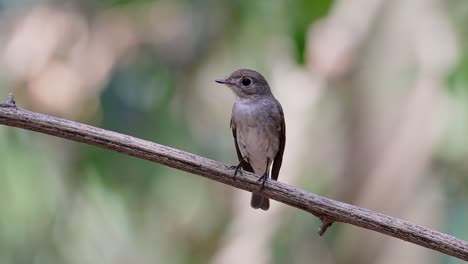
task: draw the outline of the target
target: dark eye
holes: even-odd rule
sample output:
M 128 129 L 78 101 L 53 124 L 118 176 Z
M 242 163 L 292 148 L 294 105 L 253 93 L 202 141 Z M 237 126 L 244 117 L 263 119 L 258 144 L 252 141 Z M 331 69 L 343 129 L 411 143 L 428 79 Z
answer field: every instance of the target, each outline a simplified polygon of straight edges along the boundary
M 252 82 L 253 81 L 249 78 L 244 78 L 241 80 L 241 84 L 244 86 L 249 86 Z

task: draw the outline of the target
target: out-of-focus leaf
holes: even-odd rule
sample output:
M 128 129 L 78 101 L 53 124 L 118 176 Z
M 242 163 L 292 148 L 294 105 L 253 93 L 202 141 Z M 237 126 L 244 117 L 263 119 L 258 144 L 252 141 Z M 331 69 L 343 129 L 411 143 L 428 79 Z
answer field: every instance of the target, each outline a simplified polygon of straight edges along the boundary
M 327 13 L 333 2 L 332 0 L 308 1 L 310 0 L 299 0 L 297 1 L 290 1 L 288 4 L 288 14 L 289 28 L 288 32 L 291 36 L 293 41 L 295 50 L 296 60 L 299 64 L 303 64 L 305 59 L 305 52 L 306 36 L 309 28 L 312 23 L 313 22 Z

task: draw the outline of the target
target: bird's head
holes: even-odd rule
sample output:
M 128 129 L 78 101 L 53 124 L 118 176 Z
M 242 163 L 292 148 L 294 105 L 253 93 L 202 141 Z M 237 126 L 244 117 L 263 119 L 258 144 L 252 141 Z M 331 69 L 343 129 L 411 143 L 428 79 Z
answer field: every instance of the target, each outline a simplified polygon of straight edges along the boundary
M 241 98 L 245 98 L 255 96 L 270 95 L 271 93 L 269 85 L 265 78 L 259 73 L 253 70 L 245 69 L 241 69 L 232 73 L 228 78 L 224 79 L 218 79 L 214 81 L 218 83 L 224 84 L 231 88 L 237 97 Z

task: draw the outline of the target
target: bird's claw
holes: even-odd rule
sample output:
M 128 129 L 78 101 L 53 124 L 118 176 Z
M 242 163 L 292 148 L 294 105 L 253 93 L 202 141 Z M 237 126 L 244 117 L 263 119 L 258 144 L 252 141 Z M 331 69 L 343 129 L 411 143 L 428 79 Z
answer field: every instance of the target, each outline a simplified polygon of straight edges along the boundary
M 260 182 L 262 182 L 261 187 L 260 191 L 261 189 L 262 191 L 265 187 L 265 184 L 268 178 L 268 177 L 265 173 L 264 175 L 260 177 L 257 181 L 258 182 L 262 181 Z
M 234 180 L 239 173 L 242 175 L 242 173 L 241 164 L 237 165 L 234 165 L 229 167 L 229 169 L 235 169 L 233 177 L 234 177 Z

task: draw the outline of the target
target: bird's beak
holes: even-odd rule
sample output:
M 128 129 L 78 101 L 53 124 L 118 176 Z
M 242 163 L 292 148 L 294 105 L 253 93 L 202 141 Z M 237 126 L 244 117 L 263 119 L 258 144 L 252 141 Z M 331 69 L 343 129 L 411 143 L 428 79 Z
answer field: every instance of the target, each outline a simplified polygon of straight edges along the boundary
M 232 82 L 228 79 L 216 79 L 215 82 L 222 84 L 232 84 Z

